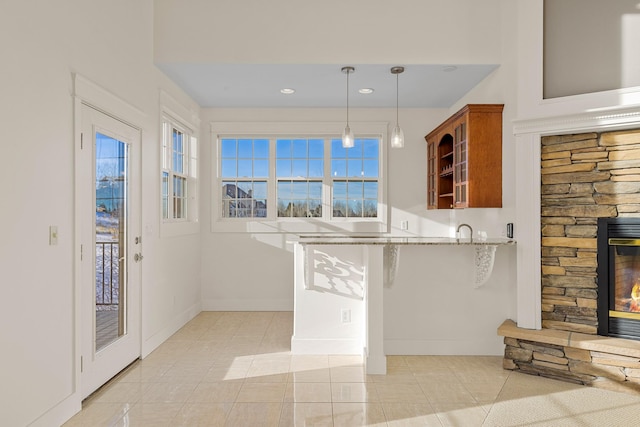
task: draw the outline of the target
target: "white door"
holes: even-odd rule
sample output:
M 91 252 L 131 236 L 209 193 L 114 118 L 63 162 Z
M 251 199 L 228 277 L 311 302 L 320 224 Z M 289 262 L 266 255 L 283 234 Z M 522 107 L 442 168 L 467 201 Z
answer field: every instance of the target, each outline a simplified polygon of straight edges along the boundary
M 82 398 L 86 397 L 141 355 L 140 332 L 140 262 L 142 258 L 140 199 L 140 131 L 114 118 L 83 104 L 82 109 L 82 130 L 81 147 L 77 147 L 77 200 L 80 224 L 81 280 L 81 388 Z

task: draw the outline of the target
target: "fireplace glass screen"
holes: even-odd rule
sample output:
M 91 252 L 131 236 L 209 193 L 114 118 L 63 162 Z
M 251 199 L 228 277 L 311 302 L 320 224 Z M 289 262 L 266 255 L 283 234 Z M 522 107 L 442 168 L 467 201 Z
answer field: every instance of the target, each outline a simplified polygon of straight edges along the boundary
M 614 261 L 613 266 L 614 272 L 614 288 L 613 292 L 614 298 L 614 310 L 619 312 L 640 313 L 640 247 L 629 245 L 639 243 L 632 240 L 618 239 L 609 239 L 610 244 L 614 250 Z
M 603 335 L 640 340 L 640 218 L 599 218 L 597 236 L 597 274 L 598 298 L 597 302 L 598 324 L 598 334 Z

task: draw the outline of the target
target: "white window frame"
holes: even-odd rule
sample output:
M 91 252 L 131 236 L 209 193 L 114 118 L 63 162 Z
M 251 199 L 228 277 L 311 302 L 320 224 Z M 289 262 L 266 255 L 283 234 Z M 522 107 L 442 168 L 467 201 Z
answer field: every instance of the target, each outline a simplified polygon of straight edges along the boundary
M 380 139 L 378 187 L 378 206 L 377 217 L 364 218 L 342 217 L 332 217 L 332 185 L 323 184 L 323 216 L 318 218 L 296 217 L 277 217 L 276 197 L 275 146 L 270 146 L 270 161 L 269 166 L 267 218 L 230 218 L 222 216 L 221 199 L 222 186 L 221 165 L 219 157 L 221 138 L 227 138 L 316 137 L 341 138 L 340 132 L 345 123 L 339 122 L 210 122 L 212 150 L 211 162 L 212 166 L 211 184 L 212 188 L 211 217 L 211 232 L 287 233 L 299 234 L 308 233 L 336 233 L 340 234 L 383 233 L 388 232 L 387 175 L 387 148 L 388 122 L 354 122 L 350 124 L 356 138 L 374 137 Z M 326 144 L 324 161 L 325 182 L 331 173 L 330 144 Z
M 198 233 L 200 229 L 199 220 L 199 157 L 200 151 L 198 134 L 199 120 L 197 113 L 186 108 L 165 92 L 160 91 L 160 123 L 159 148 L 160 152 L 159 199 L 160 237 L 167 237 Z M 184 172 L 176 175 L 187 178 L 186 186 L 187 190 L 184 208 L 187 216 L 183 218 L 173 218 L 172 187 L 173 167 L 171 163 L 172 147 L 169 145 L 169 153 L 164 153 L 165 137 L 172 141 L 173 128 L 183 133 L 184 167 Z M 169 218 L 164 218 L 163 211 L 163 176 L 164 172 L 169 172 L 169 199 L 168 204 Z M 165 168 L 165 162 L 169 162 L 169 168 Z

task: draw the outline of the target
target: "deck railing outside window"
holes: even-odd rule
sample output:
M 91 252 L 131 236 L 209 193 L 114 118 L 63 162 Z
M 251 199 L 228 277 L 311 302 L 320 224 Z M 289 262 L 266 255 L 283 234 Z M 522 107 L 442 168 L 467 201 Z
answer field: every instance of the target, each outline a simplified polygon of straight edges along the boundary
M 117 309 L 119 301 L 119 242 L 96 242 L 96 302 L 97 310 L 108 310 Z

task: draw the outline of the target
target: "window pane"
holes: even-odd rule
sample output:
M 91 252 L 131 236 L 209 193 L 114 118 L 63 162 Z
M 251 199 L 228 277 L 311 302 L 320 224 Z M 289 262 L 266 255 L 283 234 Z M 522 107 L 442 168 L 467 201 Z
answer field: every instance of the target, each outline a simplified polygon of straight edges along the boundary
M 354 147 L 353 147 L 347 151 L 347 156 L 351 158 L 354 157 L 362 157 L 363 149 L 363 142 L 361 138 L 356 138 L 354 141 Z
M 364 200 L 363 215 L 365 217 L 377 217 L 377 203 L 376 201 L 368 200 Z
M 334 182 L 333 194 L 334 198 L 345 199 L 347 198 L 347 183 L 344 181 L 338 181 Z
M 323 177 L 324 173 L 324 167 L 323 160 L 309 160 L 308 171 L 308 176 L 311 177 Z
M 322 217 L 322 203 L 321 199 L 310 199 L 308 202 L 308 206 L 309 212 L 311 217 Z
M 331 156 L 333 159 L 340 158 L 346 158 L 346 149 L 342 147 L 342 143 L 341 139 L 333 139 L 331 145 L 332 149 L 331 150 Z
M 259 199 L 266 199 L 267 197 L 267 182 L 261 181 L 257 181 L 259 182 L 254 182 L 253 187 L 254 193 L 254 198 Z
M 174 176 L 173 181 L 173 210 L 174 218 L 178 219 L 186 217 L 185 213 L 186 207 L 185 203 L 186 199 L 187 191 L 187 183 L 186 178 Z
M 236 140 L 234 139 L 222 139 L 221 146 L 221 154 L 222 158 L 235 158 L 236 156 Z
M 298 139 L 293 141 L 293 157 L 296 158 L 307 158 L 307 141 Z
M 292 209 L 292 205 L 291 200 L 287 199 L 278 199 L 277 212 L 277 216 L 280 217 L 290 217 L 291 215 Z
M 266 199 L 261 199 L 263 200 L 255 200 L 254 205 L 254 216 L 257 217 L 263 218 L 267 216 L 267 203 Z
M 291 172 L 292 168 L 291 164 L 291 160 L 287 159 L 283 160 L 279 159 L 276 162 L 276 176 L 279 177 L 290 177 L 292 176 Z
M 285 139 L 278 139 L 276 145 L 276 156 L 278 159 L 283 158 L 290 158 L 292 157 L 291 140 Z
M 347 169 L 347 175 L 350 177 L 359 177 L 363 175 L 363 163 L 361 159 L 353 160 L 349 159 L 351 160 L 348 160 Z
M 363 182 L 361 181 L 354 181 L 356 182 L 351 181 L 347 183 L 347 188 L 348 196 L 350 199 L 355 198 L 362 198 L 364 193 L 364 189 Z
M 163 172 L 162 175 L 162 215 L 163 219 L 168 219 L 169 215 L 168 209 L 169 197 L 169 175 L 167 172 Z
M 292 190 L 292 188 L 291 181 L 278 181 L 277 186 L 277 195 L 278 199 L 287 199 L 291 198 Z
M 252 167 L 252 161 L 250 160 L 238 160 L 238 172 L 237 176 L 240 177 L 251 177 L 253 176 Z
M 347 165 L 346 160 L 332 160 L 332 170 L 331 175 L 335 177 L 347 177 L 346 170 Z
M 348 216 L 351 217 L 362 217 L 362 204 L 364 202 L 360 199 L 350 199 L 348 203 Z
M 368 177 L 378 177 L 378 161 L 376 160 L 365 160 L 363 161 L 364 165 L 364 172 L 363 176 Z
M 321 199 L 322 197 L 322 182 L 309 182 L 308 191 L 308 197 L 314 199 Z
M 300 199 L 306 199 L 308 196 L 308 182 L 304 181 L 294 181 L 296 182 L 292 182 L 292 192 L 293 198 Z
M 308 157 L 311 158 L 324 159 L 324 141 L 321 139 L 310 139 L 308 143 L 308 147 L 309 151 Z
M 252 146 L 252 140 L 250 139 L 242 139 L 238 140 L 238 158 L 251 158 L 253 157 Z
M 221 171 L 221 176 L 224 177 L 237 177 L 237 167 L 236 160 L 234 159 L 230 159 L 228 160 L 224 159 L 222 160 Z
M 364 150 L 363 157 L 368 158 L 374 159 L 378 159 L 379 155 L 378 156 L 379 150 L 379 144 L 377 139 L 364 139 L 363 142 L 364 146 Z
M 333 204 L 333 216 L 336 217 L 346 217 L 346 201 L 341 199 L 338 200 L 334 199 Z
M 254 171 L 253 176 L 256 177 L 266 178 L 269 174 L 269 162 L 266 158 L 265 160 L 255 160 L 254 163 Z
M 376 199 L 377 201 L 378 193 L 378 183 L 376 182 L 364 182 L 364 198 L 367 199 Z
M 237 185 L 237 190 L 238 194 L 237 197 L 238 199 L 247 198 L 251 198 L 252 192 L 252 183 L 250 182 L 238 182 Z
M 267 139 L 258 139 L 254 140 L 254 158 L 261 158 L 268 159 L 269 157 L 269 140 Z
M 305 160 L 293 160 L 293 165 L 292 176 L 295 177 L 307 177 L 307 161 Z
M 223 198 L 236 198 L 237 196 L 236 188 L 235 182 L 229 181 L 224 181 L 222 185 L 223 191 L 222 190 Z

